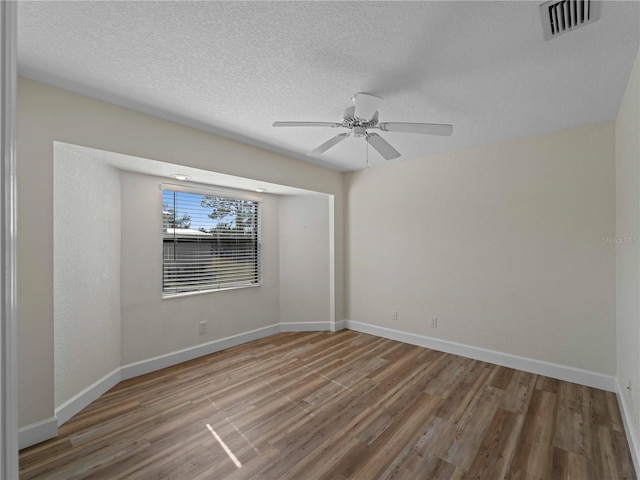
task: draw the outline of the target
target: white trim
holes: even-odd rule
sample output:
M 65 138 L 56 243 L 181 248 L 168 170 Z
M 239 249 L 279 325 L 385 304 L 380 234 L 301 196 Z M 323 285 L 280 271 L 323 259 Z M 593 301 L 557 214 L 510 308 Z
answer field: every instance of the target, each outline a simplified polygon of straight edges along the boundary
M 407 332 L 350 320 L 345 320 L 345 326 L 349 329 L 415 345 L 499 365 L 591 387 L 613 392 L 616 392 L 615 377 L 599 373 L 530 358 L 513 355 L 496 351 Z
M 20 428 L 19 431 L 19 448 L 22 449 L 42 442 L 56 437 L 58 430 L 58 422 L 56 417 L 50 417 L 50 418 L 33 423 Z
M 335 321 L 335 326 L 333 331 L 338 331 L 346 328 L 347 320 L 342 319 L 344 320 Z
M 17 30 L 17 3 L 13 1 L 0 2 L 0 181 L 0 293 L 0 479 L 17 479 L 19 467 L 18 452 L 19 446 L 17 384 L 17 320 L 16 253 L 17 249 L 16 236 L 16 88 L 17 79 L 16 58 Z
M 58 427 L 63 424 L 121 381 L 121 368 L 118 367 L 110 373 L 104 376 L 65 402 L 55 409 L 55 413 Z
M 126 365 L 121 368 L 121 379 L 125 380 L 168 367 L 235 346 L 251 341 L 275 334 L 281 331 L 278 324 L 275 324 L 217 340 L 207 343 L 184 349 Z
M 168 300 L 176 298 L 182 298 L 192 296 L 210 294 L 216 292 L 249 288 L 261 287 L 263 283 L 258 283 L 254 284 L 247 284 L 231 286 L 227 286 L 219 288 L 213 288 L 204 290 L 184 292 L 169 294 L 162 293 L 162 300 Z
M 292 332 L 315 331 L 331 331 L 331 322 L 284 322 L 279 324 L 279 332 Z
M 121 381 L 168 367 L 245 343 L 282 332 L 321 331 L 331 331 L 330 322 L 289 322 L 271 325 L 192 347 L 144 360 L 121 367 Z
M 626 435 L 635 469 L 636 475 L 640 475 L 640 441 L 632 420 L 633 417 L 631 409 L 626 399 L 626 389 L 623 388 L 618 378 L 616 382 L 617 388 L 617 396 Z
M 329 308 L 330 316 L 329 314 L 330 330 L 335 331 L 334 326 L 336 314 L 336 294 L 335 271 L 335 199 L 334 195 L 328 195 L 328 205 L 329 227 L 328 238 L 329 242 L 328 246 L 329 258 Z

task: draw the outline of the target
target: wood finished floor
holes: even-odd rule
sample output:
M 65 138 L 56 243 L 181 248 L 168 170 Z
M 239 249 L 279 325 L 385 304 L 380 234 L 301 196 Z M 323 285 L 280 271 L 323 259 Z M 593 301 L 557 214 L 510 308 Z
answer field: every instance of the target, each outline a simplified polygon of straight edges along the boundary
M 504 479 L 539 480 L 557 479 L 602 480 L 635 479 L 616 398 L 612 393 L 346 330 L 337 333 L 313 332 L 279 334 L 120 383 L 60 428 L 58 437 L 20 452 L 20 479 L 167 479 L 188 480 L 221 479 Z

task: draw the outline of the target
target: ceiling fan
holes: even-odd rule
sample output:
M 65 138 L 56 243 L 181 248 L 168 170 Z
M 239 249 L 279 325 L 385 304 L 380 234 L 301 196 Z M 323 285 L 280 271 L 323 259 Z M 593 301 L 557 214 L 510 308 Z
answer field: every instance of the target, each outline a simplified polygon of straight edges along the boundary
M 289 121 L 278 121 L 273 123 L 273 127 L 317 127 L 346 128 L 350 131 L 336 135 L 313 150 L 307 155 L 320 155 L 343 140 L 350 136 L 357 137 L 364 137 L 367 142 L 387 160 L 398 158 L 401 154 L 382 137 L 376 133 L 368 133 L 368 129 L 377 129 L 387 132 L 397 132 L 448 136 L 452 134 L 453 126 L 449 124 L 442 124 L 395 122 L 378 122 L 378 107 L 383 98 L 371 94 L 359 92 L 352 98 L 354 105 L 345 109 L 341 122 Z

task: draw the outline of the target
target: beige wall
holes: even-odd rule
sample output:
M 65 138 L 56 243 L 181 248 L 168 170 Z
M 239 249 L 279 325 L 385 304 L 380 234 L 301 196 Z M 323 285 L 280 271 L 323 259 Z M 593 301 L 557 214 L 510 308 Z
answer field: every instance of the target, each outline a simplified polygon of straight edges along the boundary
M 391 163 L 381 167 L 346 175 L 21 78 L 18 93 L 19 250 L 18 254 L 20 425 L 25 425 L 52 417 L 54 408 L 53 193 L 53 144 L 54 140 L 312 190 L 333 195 L 335 223 L 334 265 L 335 320 L 345 318 L 607 374 L 616 372 L 615 303 L 615 245 L 602 240 L 616 236 L 615 148 L 630 148 L 632 159 L 638 130 L 631 120 L 627 141 L 609 122 L 412 161 Z M 133 318 L 137 307 L 150 322 L 155 310 L 142 293 L 136 297 L 123 298 L 123 337 L 148 334 L 150 323 L 135 325 L 124 318 Z M 136 344 L 123 345 L 123 363 L 197 342 L 165 320 L 162 326 L 177 343 L 147 348 L 138 358 Z M 305 308 L 294 297 L 280 297 L 279 307 L 293 322 Z M 150 188 L 146 179 L 130 175 L 123 198 L 140 186 Z M 306 238 L 301 225 L 290 224 L 292 238 Z M 633 198 L 617 203 L 633 210 L 639 208 Z M 428 328 L 429 316 L 439 317 L 438 329 Z M 278 216 L 289 210 L 296 212 L 295 206 L 282 203 Z M 345 263 L 343 235 L 350 255 Z M 399 311 L 398 321 L 391 321 L 391 311 Z M 345 291 L 350 309 L 344 316 Z M 162 303 L 179 305 L 182 300 L 174 299 Z M 617 125 L 625 121 L 622 110 Z M 630 334 L 638 325 L 630 322 Z M 637 342 L 629 347 L 637 353 Z
M 344 310 L 342 266 L 344 262 L 342 239 L 343 212 L 342 177 L 340 173 L 266 151 L 180 125 L 115 106 L 25 79 L 20 78 L 18 84 L 18 228 L 19 376 L 20 425 L 27 425 L 51 418 L 54 414 L 53 229 L 53 142 L 58 141 L 182 165 L 335 195 L 335 317 L 342 320 Z
M 55 404 L 56 408 L 120 366 L 120 252 L 121 236 L 120 175 L 117 170 L 101 162 L 97 162 L 60 144 L 55 144 L 54 151 L 54 284 Z
M 280 225 L 279 239 L 280 253 L 280 321 L 285 323 L 290 322 L 327 322 L 332 320 L 330 309 L 330 264 L 331 258 L 330 243 L 329 198 L 325 195 L 298 195 L 281 197 L 279 205 Z
M 347 251 L 348 319 L 605 374 L 615 374 L 615 246 L 603 243 L 603 237 L 615 235 L 614 123 L 606 122 L 555 133 L 393 164 L 348 175 Z M 429 328 L 429 316 L 438 316 L 438 328 Z M 398 321 L 392 321 L 392 311 L 398 311 Z
M 122 171 L 122 255 L 121 259 L 122 337 L 122 365 L 127 365 L 201 344 L 278 323 L 280 287 L 279 283 L 278 198 L 272 195 L 262 195 L 261 213 L 262 219 L 262 286 L 255 288 L 246 288 L 162 299 L 162 204 L 160 186 L 167 179 Z M 207 321 L 207 333 L 200 335 L 198 329 L 200 321 Z
M 616 241 L 616 306 L 617 328 L 617 377 L 622 396 L 627 405 L 636 434 L 640 433 L 640 246 L 639 242 L 640 236 L 640 54 L 636 59 L 616 122 Z M 632 389 L 626 389 L 630 381 Z

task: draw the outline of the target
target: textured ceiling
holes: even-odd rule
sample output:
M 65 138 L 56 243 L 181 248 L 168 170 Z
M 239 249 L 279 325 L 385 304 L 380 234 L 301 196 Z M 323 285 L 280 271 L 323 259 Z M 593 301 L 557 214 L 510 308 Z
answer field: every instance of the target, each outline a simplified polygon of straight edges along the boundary
M 398 161 L 615 118 L 639 44 L 640 11 L 638 2 L 602 2 L 599 21 L 549 41 L 544 41 L 537 1 L 485 2 L 196 2 L 20 1 L 18 11 L 18 62 L 20 75 L 173 120 L 339 170 L 357 170 L 366 167 L 367 152 L 372 166 L 385 161 L 361 139 L 351 137 L 319 157 L 310 157 L 305 154 L 339 131 L 320 128 L 274 128 L 270 125 L 277 120 L 339 121 L 353 94 L 362 91 L 385 97 L 379 111 L 381 121 L 448 123 L 455 125 L 451 138 L 387 132 L 381 133 L 402 155 Z

